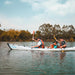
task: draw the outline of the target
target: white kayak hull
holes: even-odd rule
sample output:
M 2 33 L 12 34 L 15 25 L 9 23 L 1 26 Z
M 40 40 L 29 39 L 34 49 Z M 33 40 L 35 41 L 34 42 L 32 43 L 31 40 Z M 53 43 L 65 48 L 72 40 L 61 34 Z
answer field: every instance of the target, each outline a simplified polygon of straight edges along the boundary
M 67 51 L 75 51 L 75 47 L 62 48 L 55 48 L 57 49 L 53 48 L 51 49 L 46 47 L 44 48 L 34 48 L 21 46 L 13 44 L 11 44 L 7 43 L 8 47 L 12 50 L 33 50 L 46 51 L 64 51 L 62 50 Z

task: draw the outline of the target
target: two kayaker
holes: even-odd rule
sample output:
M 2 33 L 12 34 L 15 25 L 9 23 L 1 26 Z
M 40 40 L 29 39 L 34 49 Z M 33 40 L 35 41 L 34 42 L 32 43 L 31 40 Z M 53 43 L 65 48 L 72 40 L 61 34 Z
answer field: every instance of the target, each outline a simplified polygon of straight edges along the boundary
M 35 40 L 33 41 L 38 42 L 36 46 L 32 46 L 32 48 L 44 48 L 44 44 L 43 40 L 40 39 L 42 38 L 38 38 L 34 39 L 34 38 L 31 40 Z

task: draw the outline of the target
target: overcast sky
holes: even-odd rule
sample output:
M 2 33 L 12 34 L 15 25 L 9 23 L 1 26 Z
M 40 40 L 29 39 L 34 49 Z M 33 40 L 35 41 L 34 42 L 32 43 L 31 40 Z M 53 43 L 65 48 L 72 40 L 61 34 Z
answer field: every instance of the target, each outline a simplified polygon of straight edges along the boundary
M 19 29 L 29 30 L 31 33 L 33 30 L 37 30 L 39 27 L 41 25 L 45 23 L 49 23 L 53 25 L 56 24 L 65 25 L 63 24 L 68 25 L 75 25 L 75 20 L 74 22 L 75 18 L 75 0 L 0 0 L 0 24 L 2 24 L 2 27 L 0 29 L 10 29 L 10 28 L 14 29 L 18 29 L 21 30 Z

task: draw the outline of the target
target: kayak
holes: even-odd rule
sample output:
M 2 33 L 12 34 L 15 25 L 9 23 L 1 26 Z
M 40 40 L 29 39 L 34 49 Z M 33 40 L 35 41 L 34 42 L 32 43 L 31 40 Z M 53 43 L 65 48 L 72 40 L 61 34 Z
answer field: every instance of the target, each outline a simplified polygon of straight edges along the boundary
M 15 44 L 11 44 L 7 43 L 8 47 L 12 50 L 32 50 L 45 51 L 75 51 L 75 47 L 71 47 L 63 48 L 55 48 L 57 49 L 53 48 L 51 49 L 46 47 L 44 48 L 33 48 L 25 46 L 20 46 Z

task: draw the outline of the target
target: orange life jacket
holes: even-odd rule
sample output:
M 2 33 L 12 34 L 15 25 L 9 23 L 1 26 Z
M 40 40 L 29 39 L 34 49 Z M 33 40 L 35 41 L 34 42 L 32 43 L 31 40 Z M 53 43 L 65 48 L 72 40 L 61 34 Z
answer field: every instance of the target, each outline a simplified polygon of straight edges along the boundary
M 49 45 L 51 46 L 49 47 L 54 48 L 54 45 L 52 44 Z

